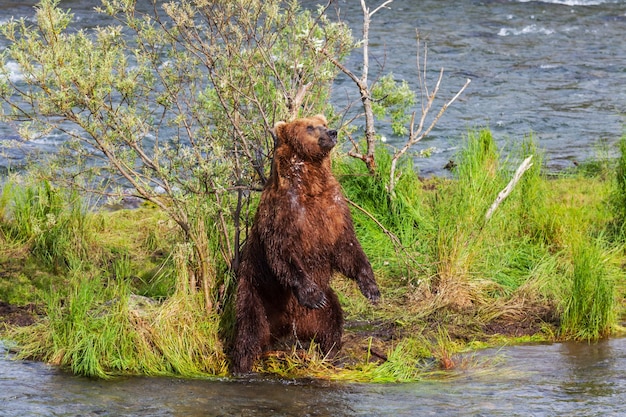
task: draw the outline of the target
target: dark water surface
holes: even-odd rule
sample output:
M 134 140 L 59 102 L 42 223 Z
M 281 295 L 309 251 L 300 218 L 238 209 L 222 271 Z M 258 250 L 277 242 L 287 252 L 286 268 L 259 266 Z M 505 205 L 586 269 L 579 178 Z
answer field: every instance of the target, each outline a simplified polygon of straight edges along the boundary
M 457 371 L 444 380 L 404 384 L 384 385 L 281 381 L 276 380 L 232 381 L 184 380 L 168 378 L 125 378 L 106 381 L 70 376 L 53 367 L 38 363 L 9 360 L 0 344 L 0 416 L 284 416 L 459 416 L 626 416 L 626 339 L 609 339 L 596 344 L 577 344 L 573 343 L 509 347 L 479 353 L 472 362 L 477 364 L 463 371 Z
M 431 90 L 436 75 L 442 66 L 446 72 L 439 96 L 441 101 L 450 99 L 469 77 L 472 81 L 469 88 L 442 118 L 434 132 L 414 150 L 432 148 L 432 157 L 416 161 L 423 175 L 440 174 L 444 165 L 451 159 L 469 128 L 489 126 L 502 147 L 516 143 L 533 131 L 540 147 L 546 151 L 548 168 L 556 170 L 571 167 L 575 161 L 615 153 L 615 144 L 624 131 L 624 116 L 626 109 L 626 0 L 562 0 L 540 1 L 505 0 L 395 0 L 389 8 L 374 15 L 371 30 L 372 57 L 371 80 L 381 73 L 374 64 L 385 64 L 382 73 L 393 72 L 397 78 L 407 80 L 417 90 L 415 29 L 428 43 L 428 65 Z M 103 17 L 92 12 L 98 0 L 63 0 L 61 6 L 72 10 L 78 27 L 90 28 L 102 23 Z M 356 38 L 361 36 L 362 13 L 359 0 L 334 0 L 343 19 L 350 24 Z M 0 0 L 0 23 L 12 17 L 33 16 L 33 0 L 23 2 Z M 358 91 L 346 77 L 339 77 L 332 100 L 339 109 L 354 100 L 358 106 Z M 26 150 L 53 151 L 61 137 L 49 136 L 27 144 Z M 0 146 L 18 138 L 14 128 L 0 124 Z M 9 151 L 9 157 L 0 159 L 0 168 L 22 163 L 23 153 Z M 382 125 L 378 129 L 387 139 L 387 143 L 397 146 L 403 142 Z M 350 58 L 348 64 L 358 74 L 360 51 Z M 319 0 L 303 0 L 304 7 L 313 7 Z M 20 72 L 15 65 L 11 76 L 19 80 Z M 368 1 L 372 9 L 383 1 Z
M 469 77 L 472 81 L 468 89 L 440 120 L 435 131 L 416 150 L 433 147 L 435 152 L 430 159 L 417 161 L 423 173 L 438 172 L 453 155 L 468 128 L 489 127 L 502 146 L 520 140 L 532 131 L 541 148 L 547 151 L 548 166 L 555 170 L 571 167 L 574 161 L 605 154 L 624 132 L 624 116 L 626 109 L 626 1 L 572 0 L 536 1 L 484 0 L 445 1 L 437 0 L 394 0 L 389 10 L 383 10 L 374 15 L 370 29 L 375 59 L 384 64 L 384 72 L 393 72 L 397 78 L 407 80 L 417 90 L 416 50 L 416 28 L 428 45 L 429 88 L 432 92 L 438 71 L 444 67 L 445 73 L 439 98 L 446 101 L 453 97 Z M 355 37 L 361 34 L 362 13 L 359 0 L 338 0 L 342 13 L 354 29 Z M 394 138 L 387 132 L 390 143 L 404 143 L 398 138 Z M 345 78 L 340 87 L 354 89 Z M 381 2 L 368 1 L 372 8 Z M 343 95 L 337 91 L 335 96 L 338 101 Z M 352 63 L 362 58 L 355 54 Z

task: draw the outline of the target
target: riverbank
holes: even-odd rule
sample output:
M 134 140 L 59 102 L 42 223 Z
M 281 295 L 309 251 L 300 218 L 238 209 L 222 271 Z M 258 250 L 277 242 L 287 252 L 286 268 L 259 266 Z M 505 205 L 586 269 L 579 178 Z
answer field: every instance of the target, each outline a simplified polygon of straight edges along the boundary
M 519 148 L 522 153 L 500 156 L 488 131 L 471 133 L 450 178 L 420 179 L 410 165 L 403 166 L 394 197 L 385 192 L 385 176 L 368 176 L 360 161 L 336 159 L 334 170 L 352 204 L 356 232 L 374 268 L 384 298 L 378 306 L 370 306 L 352 282 L 338 276 L 333 283 L 346 314 L 344 346 L 338 358 L 321 358 L 314 347 L 292 340 L 265 355 L 254 370 L 282 377 L 378 382 L 405 382 L 450 369 L 473 366 L 461 353 L 487 347 L 529 342 L 574 340 L 593 341 L 620 333 L 619 321 L 625 312 L 624 239 L 616 175 L 624 161 L 592 161 L 572 172 L 550 175 L 542 171 L 541 156 L 530 142 Z M 21 357 L 33 358 L 62 366 L 77 374 L 101 377 L 125 375 L 228 376 L 228 346 L 232 329 L 232 285 L 223 267 L 215 263 L 216 284 L 212 312 L 205 311 L 206 294 L 186 286 L 190 280 L 179 261 L 183 238 L 175 223 L 156 207 L 89 212 L 76 209 L 77 200 L 62 200 L 63 191 L 41 185 L 30 188 L 5 187 L 3 194 L 2 238 L 0 248 L 4 323 L 9 325 L 1 336 L 17 341 Z M 505 162 L 524 159 L 531 150 L 535 162 L 489 219 L 484 214 L 510 179 L 516 165 Z M 388 160 L 379 155 L 379 169 L 385 171 Z

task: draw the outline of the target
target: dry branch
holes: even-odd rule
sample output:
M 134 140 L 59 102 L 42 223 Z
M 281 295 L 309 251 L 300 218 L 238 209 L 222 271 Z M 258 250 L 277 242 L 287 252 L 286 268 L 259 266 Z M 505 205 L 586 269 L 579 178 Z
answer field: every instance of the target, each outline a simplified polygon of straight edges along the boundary
M 472 79 L 467 79 L 465 83 L 453 97 L 443 105 L 428 127 L 424 130 L 426 118 L 432 108 L 435 99 L 439 91 L 444 72 L 443 67 L 440 71 L 433 91 L 430 94 L 426 82 L 426 70 L 427 50 L 424 46 L 424 62 L 423 75 L 421 71 L 419 47 L 420 43 L 418 33 L 417 43 L 418 47 L 417 60 L 418 79 L 422 96 L 422 105 L 421 116 L 417 128 L 415 126 L 415 120 L 416 114 L 414 111 L 411 120 L 409 137 L 403 147 L 396 151 L 393 156 L 390 169 L 390 180 L 388 190 L 393 196 L 395 185 L 395 173 L 398 161 L 410 148 L 429 134 L 438 122 L 449 106 L 453 104 L 458 98 L 463 93 L 470 83 Z
M 485 216 L 485 220 L 487 221 L 490 219 L 497 208 L 501 203 L 512 191 L 515 186 L 522 176 L 533 164 L 531 163 L 532 155 L 527 157 L 517 169 L 512 179 L 508 184 L 498 195 L 496 199 L 487 212 Z
M 303 102 L 306 95 L 307 91 L 311 85 L 311 83 L 301 84 L 296 93 L 295 97 L 287 97 L 288 104 L 289 118 L 289 122 L 297 118 L 299 110 Z
M 393 0 L 386 0 L 373 10 L 370 10 L 367 6 L 365 0 L 361 0 L 361 5 L 363 12 L 363 36 L 362 40 L 363 50 L 363 59 L 362 72 L 360 77 L 358 76 L 323 49 L 321 52 L 341 71 L 351 79 L 358 87 L 364 111 L 365 119 L 365 129 L 366 149 L 366 153 L 360 153 L 356 146 L 349 153 L 349 155 L 363 160 L 367 167 L 370 173 L 374 173 L 375 167 L 375 160 L 374 155 L 376 136 L 372 101 L 371 90 L 368 84 L 369 66 L 369 29 L 372 16 L 383 8 L 387 8 Z

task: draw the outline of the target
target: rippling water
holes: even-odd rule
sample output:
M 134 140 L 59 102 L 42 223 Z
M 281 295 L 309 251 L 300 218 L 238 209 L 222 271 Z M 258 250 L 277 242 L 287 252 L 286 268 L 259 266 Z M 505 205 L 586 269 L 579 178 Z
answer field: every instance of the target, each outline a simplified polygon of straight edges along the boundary
M 431 83 L 441 67 L 446 71 L 439 97 L 442 101 L 451 98 L 469 77 L 472 81 L 469 88 L 441 119 L 435 132 L 415 149 L 433 148 L 432 158 L 417 160 L 423 174 L 438 174 L 454 153 L 469 128 L 489 126 L 502 146 L 511 145 L 533 131 L 541 148 L 547 151 L 548 166 L 553 169 L 571 167 L 574 161 L 614 153 L 615 143 L 623 133 L 626 96 L 626 0 L 554 0 L 550 1 L 482 0 L 453 1 L 447 0 L 396 0 L 387 8 L 374 15 L 371 30 L 372 60 L 384 66 L 382 73 L 393 72 L 397 78 L 407 80 L 417 89 L 415 30 L 427 41 L 429 75 Z M 93 27 L 102 23 L 102 17 L 92 11 L 97 1 L 66 0 L 60 5 L 73 10 L 78 27 Z M 362 13 L 359 0 L 337 0 L 333 3 L 353 29 L 355 37 L 361 34 Z M 346 77 L 339 77 L 332 101 L 340 108 L 352 101 L 358 102 L 358 92 Z M 32 16 L 33 1 L 17 2 L 0 0 L 0 22 L 11 16 Z M 59 138 L 49 137 L 29 144 L 27 149 L 52 151 Z M 12 127 L 0 124 L 0 146 L 18 137 Z M 383 125 L 378 128 L 392 146 L 402 143 L 402 138 L 395 138 Z M 0 165 L 19 164 L 24 156 L 16 152 L 7 160 L 0 161 Z M 357 71 L 361 53 L 354 53 L 348 64 Z M 303 5 L 310 8 L 319 1 L 304 0 Z M 382 72 L 373 67 L 372 79 Z M 383 1 L 367 1 L 372 8 Z M 21 77 L 15 66 L 12 77 Z
M 581 344 L 571 343 L 512 347 L 481 352 L 472 363 L 478 363 L 466 370 L 454 372 L 445 380 L 392 385 L 342 384 L 303 381 L 259 380 L 233 381 L 183 380 L 168 378 L 122 378 L 109 381 L 95 380 L 67 375 L 55 368 L 39 363 L 7 360 L 0 344 L 0 416 L 260 416 L 318 416 L 322 417 L 363 416 L 551 416 L 597 416 L 616 417 L 626 415 L 626 339 L 611 339 L 595 344 Z
M 582 0 L 526 1 L 488 0 L 479 1 L 395 0 L 388 10 L 383 10 L 374 15 L 371 29 L 376 59 L 399 78 L 408 80 L 417 88 L 415 28 L 428 45 L 428 64 L 432 88 L 437 71 L 442 67 L 446 71 L 440 98 L 448 100 L 469 77 L 473 81 L 459 101 L 452 106 L 440 121 L 436 130 L 421 146 L 435 148 L 435 155 L 429 160 L 417 161 L 423 172 L 438 172 L 452 156 L 467 128 L 488 126 L 502 145 L 514 142 L 533 132 L 541 147 L 547 151 L 548 166 L 554 170 L 572 166 L 573 161 L 605 154 L 622 134 L 626 107 L 626 1 Z M 360 34 L 362 15 L 358 1 L 339 0 L 340 10 L 354 28 L 355 35 Z M 346 89 L 350 81 L 342 80 L 340 88 Z M 355 62 L 361 57 L 353 56 Z

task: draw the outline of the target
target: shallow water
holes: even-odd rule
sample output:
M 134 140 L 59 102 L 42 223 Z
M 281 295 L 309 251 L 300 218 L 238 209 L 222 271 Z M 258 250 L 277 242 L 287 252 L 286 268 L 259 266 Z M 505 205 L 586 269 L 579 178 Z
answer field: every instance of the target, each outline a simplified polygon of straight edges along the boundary
M 471 416 L 623 416 L 626 412 L 626 338 L 605 340 L 596 344 L 572 343 L 508 347 L 483 351 L 470 360 L 467 369 L 452 372 L 443 380 L 403 384 L 380 385 L 271 380 L 267 379 L 214 381 L 165 378 L 123 378 L 106 381 L 70 376 L 55 368 L 40 363 L 9 360 L 0 344 L 0 416 L 270 416 Z
M 614 155 L 616 142 L 623 132 L 626 101 L 626 0 L 562 0 L 540 1 L 506 0 L 395 0 L 390 7 L 374 15 L 371 30 L 372 59 L 371 80 L 381 72 L 374 64 L 385 64 L 382 73 L 393 72 L 397 78 L 407 80 L 417 90 L 415 29 L 427 43 L 430 89 L 440 68 L 446 69 L 438 104 L 451 98 L 469 77 L 472 81 L 469 88 L 441 119 L 436 128 L 415 150 L 432 149 L 432 157 L 418 160 L 416 164 L 424 175 L 443 173 L 445 164 L 452 159 L 469 128 L 489 126 L 502 148 L 515 143 L 532 132 L 547 156 L 547 166 L 554 170 L 571 167 L 574 163 L 590 157 Z M 9 151 L 8 157 L 0 158 L 0 169 L 23 164 L 25 154 L 35 151 L 52 152 L 62 137 L 50 136 L 25 144 L 23 151 Z M 90 28 L 103 23 L 103 17 L 92 11 L 99 1 L 64 0 L 61 5 L 74 13 L 77 27 Z M 343 19 L 349 23 L 356 37 L 361 36 L 362 11 L 358 0 L 334 0 Z M 339 77 L 332 99 L 338 110 L 354 100 L 358 106 L 358 91 L 346 77 Z M 33 0 L 19 2 L 0 0 L 0 22 L 14 16 L 33 16 Z M 18 139 L 14 127 L 0 124 L 0 148 Z M 378 131 L 387 138 L 389 144 L 397 146 L 403 142 L 381 124 Z M 355 52 L 347 64 L 358 73 L 361 52 Z M 303 0 L 304 7 L 313 7 L 320 0 Z M 11 76 L 19 79 L 20 74 L 15 65 Z M 370 0 L 371 8 L 383 2 Z M 146 1 L 138 0 L 140 7 Z

